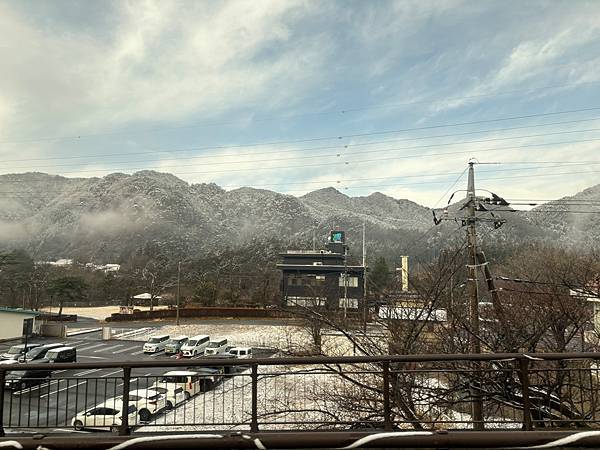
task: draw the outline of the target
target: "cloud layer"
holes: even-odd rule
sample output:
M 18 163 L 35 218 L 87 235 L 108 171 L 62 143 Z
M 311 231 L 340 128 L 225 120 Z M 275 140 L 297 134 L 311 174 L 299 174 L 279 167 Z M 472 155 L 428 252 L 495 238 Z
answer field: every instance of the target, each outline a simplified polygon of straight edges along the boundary
M 259 2 L 233 1 L 220 2 L 160 1 L 98 2 L 0 3 L 0 26 L 10 38 L 0 49 L 0 151 L 6 172 L 42 171 L 73 176 L 95 176 L 150 168 L 171 172 L 190 182 L 215 182 L 227 186 L 255 185 L 296 195 L 331 184 L 354 196 L 377 191 L 433 205 L 462 171 L 468 158 L 512 164 L 481 168 L 495 188 L 516 196 L 552 198 L 573 193 L 595 183 L 600 167 L 599 139 L 600 109 L 540 117 L 535 114 L 600 107 L 598 71 L 600 34 L 598 2 L 496 2 L 426 1 L 336 2 L 263 0 Z M 403 133 L 348 137 L 356 134 L 411 128 Z M 467 125 L 455 124 L 509 117 L 523 118 Z M 568 167 L 557 164 L 578 161 L 599 163 Z M 558 162 L 552 169 L 534 162 Z

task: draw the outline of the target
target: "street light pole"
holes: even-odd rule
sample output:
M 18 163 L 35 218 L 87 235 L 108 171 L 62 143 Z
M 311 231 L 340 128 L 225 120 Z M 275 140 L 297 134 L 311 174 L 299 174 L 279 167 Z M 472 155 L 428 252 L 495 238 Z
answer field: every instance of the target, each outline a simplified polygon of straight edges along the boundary
M 178 264 L 178 268 L 177 287 L 176 310 L 176 325 L 180 325 L 180 279 L 181 267 L 181 263 L 179 260 Z

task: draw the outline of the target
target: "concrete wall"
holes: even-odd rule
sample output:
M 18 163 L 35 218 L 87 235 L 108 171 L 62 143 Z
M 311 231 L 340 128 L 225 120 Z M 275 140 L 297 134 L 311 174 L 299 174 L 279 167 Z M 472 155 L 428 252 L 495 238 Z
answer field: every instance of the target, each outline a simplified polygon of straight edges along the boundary
M 27 314 L 15 313 L 0 311 L 0 340 L 11 339 L 22 337 L 23 325 L 24 319 L 35 317 Z M 34 330 L 35 328 L 35 319 L 34 321 Z

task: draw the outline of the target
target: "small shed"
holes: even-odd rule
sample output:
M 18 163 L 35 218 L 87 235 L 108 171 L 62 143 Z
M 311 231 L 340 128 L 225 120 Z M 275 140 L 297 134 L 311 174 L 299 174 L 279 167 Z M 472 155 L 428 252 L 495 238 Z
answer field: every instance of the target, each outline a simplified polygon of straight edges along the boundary
M 25 333 L 32 334 L 35 327 L 35 319 L 40 313 L 35 311 L 17 308 L 0 307 L 0 340 L 8 340 L 23 337 Z
M 150 310 L 152 310 L 154 305 L 153 306 L 154 301 L 158 301 L 162 299 L 162 297 L 158 295 L 157 295 L 153 297 L 150 293 L 143 293 L 137 295 L 133 297 L 134 301 L 139 301 L 141 300 L 145 302 L 149 302 Z

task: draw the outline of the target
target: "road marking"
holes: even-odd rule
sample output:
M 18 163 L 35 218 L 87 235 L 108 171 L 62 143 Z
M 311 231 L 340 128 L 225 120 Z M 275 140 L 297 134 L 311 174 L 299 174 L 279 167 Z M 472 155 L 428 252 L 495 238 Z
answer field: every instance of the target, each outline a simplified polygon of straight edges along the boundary
M 62 391 L 69 389 L 71 389 L 80 385 L 87 383 L 87 379 L 86 381 L 82 381 L 75 384 L 76 385 L 71 385 L 46 394 L 41 395 L 40 398 L 44 398 L 54 394 L 56 394 Z
M 118 354 L 130 351 L 135 349 L 138 347 L 129 347 L 127 348 L 121 349 L 117 351 L 113 352 L 113 354 Z
M 88 431 L 79 431 L 72 429 L 55 428 L 53 431 L 58 431 L 72 433 L 89 434 L 92 432 Z
M 110 358 L 94 356 L 79 355 L 78 357 L 81 358 L 96 359 L 105 360 Z
M 92 346 L 80 348 L 79 351 L 85 351 L 100 347 L 107 345 L 105 343 L 101 343 Z
M 93 352 L 95 353 L 113 350 L 115 349 L 123 346 L 123 344 L 116 344 L 118 345 L 114 345 L 107 348 L 96 350 Z
M 118 371 L 111 372 L 100 376 L 103 377 L 107 377 L 111 375 L 117 374 L 121 374 L 122 371 L 120 370 L 116 370 Z
M 164 352 L 162 351 L 158 351 L 160 352 L 155 352 L 155 353 L 151 355 L 151 357 L 155 357 L 163 355 L 164 357 Z
M 67 343 L 71 346 L 79 344 L 86 341 L 82 340 L 79 340 L 77 341 L 68 341 Z
M 74 374 L 74 376 L 81 376 L 90 374 L 102 370 L 100 369 L 91 369 L 89 370 Z
M 60 373 L 68 371 L 65 369 L 61 369 L 63 370 L 56 370 L 52 372 L 54 373 Z
M 22 394 L 28 393 L 32 391 L 47 387 L 49 387 L 56 384 L 60 382 L 62 380 L 56 380 L 46 383 L 45 383 L 18 391 L 14 391 L 12 395 L 15 396 L 24 395 Z
M 138 355 L 144 353 L 144 352 L 145 351 L 141 350 L 133 353 L 130 354 L 134 355 Z

